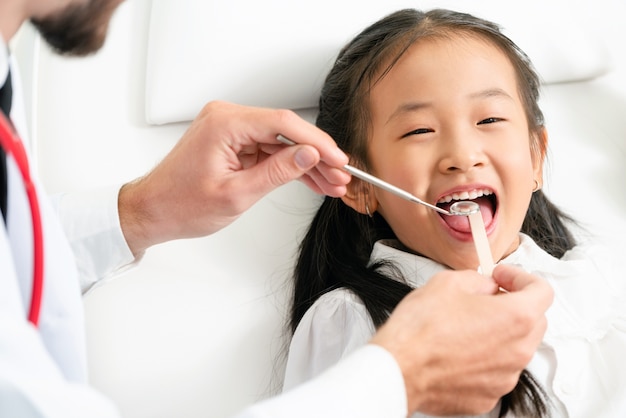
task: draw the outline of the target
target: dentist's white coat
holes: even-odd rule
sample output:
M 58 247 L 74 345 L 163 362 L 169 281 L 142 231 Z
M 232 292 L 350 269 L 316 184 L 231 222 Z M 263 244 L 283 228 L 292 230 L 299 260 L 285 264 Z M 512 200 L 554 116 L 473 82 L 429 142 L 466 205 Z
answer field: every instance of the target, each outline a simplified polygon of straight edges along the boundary
M 87 379 L 82 294 L 100 280 L 135 261 L 123 237 L 117 212 L 117 186 L 87 194 L 58 196 L 51 203 L 39 185 L 38 192 L 42 213 L 44 244 L 44 289 L 39 329 L 34 328 L 27 320 L 32 282 L 32 234 L 30 209 L 19 172 L 13 158 L 7 158 L 8 180 L 8 206 L 7 225 L 0 226 L 0 417 L 91 417 L 119 417 L 119 411 L 112 402 L 89 386 Z M 407 416 L 405 388 L 401 372 L 392 356 L 380 347 L 368 345 L 317 379 L 280 396 L 250 407 L 241 414 L 241 418 L 266 417 L 403 417 Z M 5 46 L 0 38 L 0 85 L 4 84 L 9 66 L 13 75 L 14 97 L 11 118 L 24 140 L 26 133 L 18 72 L 14 64 L 10 65 Z

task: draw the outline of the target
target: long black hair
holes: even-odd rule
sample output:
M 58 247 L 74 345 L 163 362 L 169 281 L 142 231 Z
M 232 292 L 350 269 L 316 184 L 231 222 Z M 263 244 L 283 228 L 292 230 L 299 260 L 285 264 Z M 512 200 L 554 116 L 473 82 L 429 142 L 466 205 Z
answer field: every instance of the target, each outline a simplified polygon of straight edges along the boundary
M 333 137 L 340 147 L 351 156 L 352 163 L 368 169 L 367 142 L 370 119 L 367 99 L 372 86 L 389 71 L 406 50 L 418 40 L 426 38 L 461 36 L 477 36 L 493 44 L 506 54 L 516 71 L 518 88 L 527 117 L 531 135 L 530 146 L 535 158 L 543 157 L 547 148 L 540 134 L 544 125 L 544 117 L 538 105 L 540 80 L 527 56 L 491 22 L 466 14 L 440 9 L 423 12 L 411 9 L 404 9 L 389 15 L 365 29 L 341 50 L 322 88 L 316 124 Z M 295 271 L 294 294 L 289 327 L 293 333 L 304 314 L 321 295 L 337 288 L 345 288 L 355 293 L 363 302 L 377 328 L 381 326 L 398 303 L 412 289 L 397 271 L 384 260 L 370 266 L 370 254 L 376 241 L 396 236 L 383 217 L 376 213 L 371 217 L 358 213 L 337 198 L 325 197 L 301 243 Z M 521 231 L 529 235 L 544 250 L 558 258 L 575 245 L 573 234 L 566 228 L 570 219 L 550 202 L 540 189 L 533 194 Z M 524 370 L 514 390 L 502 398 L 500 416 L 504 416 L 509 411 L 525 416 L 544 417 L 548 415 L 548 397 L 530 373 Z

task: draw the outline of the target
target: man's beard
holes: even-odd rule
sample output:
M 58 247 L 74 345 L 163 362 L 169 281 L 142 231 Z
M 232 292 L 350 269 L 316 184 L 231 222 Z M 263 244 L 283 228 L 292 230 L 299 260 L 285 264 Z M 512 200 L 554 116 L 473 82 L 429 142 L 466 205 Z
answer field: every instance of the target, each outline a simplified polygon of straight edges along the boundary
M 31 19 L 32 23 L 50 46 L 57 52 L 64 55 L 83 56 L 96 52 L 101 48 L 105 41 L 110 19 L 119 2 L 115 0 L 90 0 L 84 4 L 72 5 L 48 17 L 41 19 Z

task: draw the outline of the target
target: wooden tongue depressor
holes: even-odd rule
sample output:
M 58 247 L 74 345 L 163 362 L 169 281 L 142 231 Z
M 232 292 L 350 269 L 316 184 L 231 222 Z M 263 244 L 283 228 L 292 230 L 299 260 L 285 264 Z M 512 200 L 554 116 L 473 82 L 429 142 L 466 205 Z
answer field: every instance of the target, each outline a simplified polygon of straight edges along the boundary
M 457 215 L 464 214 L 468 216 L 472 235 L 479 261 L 480 269 L 481 274 L 491 277 L 494 268 L 494 264 L 486 232 L 479 205 L 477 203 L 469 201 L 460 201 L 453 204 L 450 208 L 450 212 Z

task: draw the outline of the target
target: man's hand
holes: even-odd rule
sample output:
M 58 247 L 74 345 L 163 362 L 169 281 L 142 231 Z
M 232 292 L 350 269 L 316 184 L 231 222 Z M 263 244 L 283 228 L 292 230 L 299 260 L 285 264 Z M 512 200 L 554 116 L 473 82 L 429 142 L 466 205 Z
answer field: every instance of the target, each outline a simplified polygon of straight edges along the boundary
M 152 245 L 174 239 L 204 236 L 215 232 L 231 223 L 265 195 L 278 187 L 295 179 L 299 179 L 316 192 L 338 197 L 344 195 L 351 176 L 339 168 L 348 163 L 348 158 L 327 134 L 290 111 L 248 107 L 222 102 L 214 102 L 207 104 L 177 144 L 158 166 L 145 176 L 122 187 L 119 198 L 119 209 L 121 225 L 130 248 L 137 255 Z M 285 146 L 275 139 L 279 133 L 299 144 L 294 146 Z
M 547 326 L 545 314 L 553 299 L 552 289 L 544 280 L 511 266 L 495 267 L 493 274 L 495 282 L 472 271 L 446 271 L 435 276 L 423 287 L 410 293 L 396 308 L 387 322 L 371 341 L 385 348 L 396 358 L 404 376 L 409 410 L 435 415 L 479 414 L 492 410 L 502 396 L 514 389 L 521 372 L 528 364 L 542 339 Z M 498 292 L 498 286 L 509 292 Z

